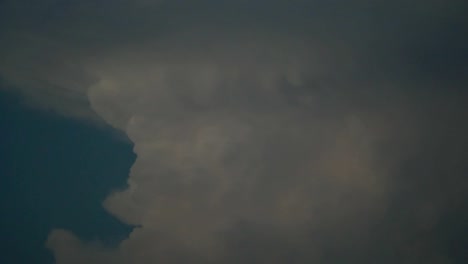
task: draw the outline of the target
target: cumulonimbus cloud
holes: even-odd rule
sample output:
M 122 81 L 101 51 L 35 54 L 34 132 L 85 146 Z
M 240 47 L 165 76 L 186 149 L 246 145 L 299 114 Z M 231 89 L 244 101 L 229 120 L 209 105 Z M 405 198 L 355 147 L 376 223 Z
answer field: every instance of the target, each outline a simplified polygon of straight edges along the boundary
M 259 23 L 249 27 L 254 16 L 248 14 L 229 25 L 223 16 L 230 16 L 224 8 L 218 12 L 203 6 L 190 12 L 162 3 L 152 6 L 159 15 L 164 10 L 168 12 L 161 20 L 129 14 L 129 26 L 138 32 L 133 35 L 124 28 L 125 35 L 115 34 L 113 26 L 95 29 L 93 39 L 77 23 L 79 14 L 96 14 L 92 6 L 80 6 L 68 12 L 78 17 L 61 18 L 89 43 L 82 43 L 73 36 L 62 36 L 53 31 L 68 32 L 65 28 L 46 26 L 30 33 L 15 34 L 10 43 L 40 36 L 48 41 L 15 45 L 3 44 L 3 53 L 9 53 L 8 61 L 0 66 L 3 75 L 33 101 L 72 116 L 103 121 L 124 132 L 133 143 L 137 159 L 129 174 L 128 189 L 112 192 L 103 204 L 106 209 L 125 223 L 137 226 L 127 238 L 114 248 L 82 241 L 66 230 L 53 230 L 46 244 L 54 253 L 58 264 L 89 263 L 246 263 L 262 262 L 286 263 L 290 261 L 326 263 L 332 252 L 337 252 L 337 261 L 345 257 L 383 259 L 387 248 L 404 253 L 390 256 L 390 260 L 410 261 L 417 255 L 428 261 L 446 261 L 442 253 L 423 243 L 427 248 L 406 252 L 402 248 L 413 245 L 412 237 L 401 234 L 382 243 L 381 239 L 406 224 L 391 224 L 386 219 L 399 198 L 412 201 L 424 226 L 433 225 L 448 201 L 460 201 L 460 193 L 446 199 L 439 195 L 423 203 L 401 195 L 399 189 L 407 187 L 418 197 L 417 183 L 402 180 L 405 162 L 419 155 L 423 145 L 435 137 L 440 140 L 441 135 L 427 132 L 449 115 L 456 121 L 461 113 L 457 102 L 440 118 L 430 122 L 421 119 L 438 99 L 418 97 L 418 89 L 435 89 L 422 76 L 406 79 L 389 73 L 394 67 L 385 50 L 400 61 L 398 49 L 379 46 L 374 29 L 352 28 L 337 17 L 335 21 L 317 14 L 318 18 L 284 13 L 274 4 L 269 11 L 258 14 Z M 121 1 L 114 10 L 109 5 L 110 17 L 126 14 L 121 5 L 142 11 L 139 5 Z M 276 29 L 272 15 L 290 19 Z M 372 17 L 364 11 L 351 8 L 346 14 L 357 20 L 356 11 Z M 238 7 L 245 11 L 257 10 L 255 4 Z M 363 41 L 346 33 L 347 28 L 362 36 Z M 446 165 L 457 174 L 461 171 L 457 164 Z M 376 66 L 374 56 L 388 64 Z M 444 98 L 453 98 L 450 93 L 437 93 Z M 367 250 L 374 250 L 376 255 L 363 256 Z M 94 21 L 106 23 L 106 19 L 91 17 Z M 301 10 L 285 4 L 286 10 Z M 329 26 L 329 32 L 317 25 Z M 365 48 L 366 41 L 374 45 Z M 198 16 L 207 15 L 206 21 Z

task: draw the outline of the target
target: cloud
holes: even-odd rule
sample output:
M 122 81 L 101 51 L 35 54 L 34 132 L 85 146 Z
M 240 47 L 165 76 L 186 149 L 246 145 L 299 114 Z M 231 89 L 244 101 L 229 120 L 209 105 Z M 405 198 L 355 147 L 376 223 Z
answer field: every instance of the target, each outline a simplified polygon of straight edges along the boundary
M 53 230 L 46 244 L 54 253 L 58 264 L 85 263 L 280 263 L 403 262 L 454 263 L 445 247 L 432 240 L 448 210 L 458 212 L 463 203 L 466 181 L 460 176 L 467 172 L 462 160 L 467 128 L 461 121 L 467 111 L 463 104 L 464 93 L 457 94 L 463 80 L 457 77 L 449 80 L 426 75 L 407 63 L 405 54 L 415 46 L 427 47 L 424 38 L 407 36 L 413 33 L 434 37 L 457 16 L 457 3 L 428 2 L 411 10 L 399 10 L 394 3 L 359 1 L 353 4 L 340 3 L 344 9 L 336 9 L 320 1 L 214 3 L 210 1 L 172 3 L 161 1 L 154 5 L 121 1 L 114 3 L 68 2 L 62 5 L 52 1 L 35 13 L 20 5 L 11 9 L 27 16 L 24 25 L 10 15 L 10 30 L 2 30 L 1 54 L 8 58 L 0 66 L 2 76 L 34 103 L 76 117 L 103 121 L 124 132 L 133 143 L 137 159 L 131 170 L 127 189 L 114 191 L 103 203 L 104 208 L 124 222 L 138 227 L 114 249 L 95 242 L 82 241 L 66 230 Z M 441 15 L 429 29 L 423 29 L 422 22 L 432 21 L 433 15 Z

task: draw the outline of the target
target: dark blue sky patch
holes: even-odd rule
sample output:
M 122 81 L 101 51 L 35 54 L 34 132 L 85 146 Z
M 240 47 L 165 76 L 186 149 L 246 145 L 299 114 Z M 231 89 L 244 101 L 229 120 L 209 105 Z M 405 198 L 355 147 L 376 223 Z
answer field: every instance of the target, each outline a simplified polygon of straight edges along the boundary
M 0 96 L 0 125 L 1 129 L 0 144 L 0 206 L 2 213 L 0 224 L 0 235 L 2 242 L 0 249 L 0 263 L 52 263 L 52 256 L 45 248 L 44 244 L 52 228 L 65 228 L 75 233 L 81 238 L 87 240 L 99 240 L 111 245 L 115 244 L 127 235 L 131 229 L 103 210 L 101 203 L 113 189 L 125 187 L 129 169 L 135 158 L 130 143 L 121 141 L 112 136 L 110 128 L 102 128 L 23 106 L 16 96 L 2 92 Z

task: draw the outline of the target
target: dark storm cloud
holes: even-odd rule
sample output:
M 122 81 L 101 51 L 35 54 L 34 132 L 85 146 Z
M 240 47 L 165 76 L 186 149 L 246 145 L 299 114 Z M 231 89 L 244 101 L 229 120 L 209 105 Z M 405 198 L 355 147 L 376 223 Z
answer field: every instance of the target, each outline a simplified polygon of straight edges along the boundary
M 465 106 L 466 66 L 464 62 L 466 37 L 461 36 L 466 25 L 461 1 L 262 1 L 118 1 L 112 3 L 84 1 L 48 1 L 34 6 L 28 1 L 4 1 L 0 51 L 5 60 L 0 65 L 1 74 L 34 103 L 71 116 L 104 121 L 127 134 L 138 157 L 130 172 L 128 189 L 111 193 L 104 203 L 106 209 L 125 223 L 139 226 L 116 248 L 81 241 L 64 229 L 52 231 L 47 244 L 56 256 L 57 263 L 303 263 L 307 262 L 324 263 L 457 263 L 461 258 L 444 235 L 455 232 L 446 225 L 467 216 L 461 213 L 466 204 L 466 172 L 467 127 L 464 117 L 468 114 Z

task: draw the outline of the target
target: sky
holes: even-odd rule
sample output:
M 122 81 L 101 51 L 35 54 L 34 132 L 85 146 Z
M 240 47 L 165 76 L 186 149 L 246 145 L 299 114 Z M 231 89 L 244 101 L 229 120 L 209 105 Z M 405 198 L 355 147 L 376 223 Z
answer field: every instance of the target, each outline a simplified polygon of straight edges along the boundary
M 0 263 L 117 264 L 142 263 L 328 263 L 408 263 L 455 264 L 467 262 L 468 232 L 468 105 L 468 18 L 466 1 L 418 0 L 411 1 L 357 0 L 224 1 L 148 0 L 83 1 L 67 0 L 5 0 L 0 2 L 0 85 L 1 135 L 0 204 L 2 209 Z
M 132 227 L 120 222 L 104 210 L 100 203 L 112 188 L 122 188 L 125 184 L 129 169 L 135 157 L 130 144 L 109 136 L 109 131 L 61 117 L 56 114 L 39 111 L 26 107 L 18 96 L 3 91 L 0 95 L 0 112 L 4 113 L 0 119 L 2 131 L 0 155 L 1 159 L 1 192 L 0 206 L 2 213 L 0 224 L 0 232 L 2 239 L 2 246 L 0 250 L 0 263 L 53 263 L 53 255 L 45 246 L 45 241 L 51 229 L 59 227 L 73 230 L 81 237 L 90 240 L 102 240 L 110 244 L 115 244 L 128 235 Z M 112 177 L 102 177 L 102 175 L 112 175 Z

